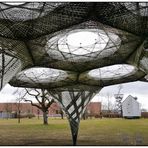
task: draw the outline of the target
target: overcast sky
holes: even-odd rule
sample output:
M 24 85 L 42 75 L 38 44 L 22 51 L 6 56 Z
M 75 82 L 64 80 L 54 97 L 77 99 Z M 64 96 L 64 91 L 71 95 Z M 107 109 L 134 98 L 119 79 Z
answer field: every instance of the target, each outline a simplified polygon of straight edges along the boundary
M 136 97 L 139 99 L 137 100 L 141 105 L 141 107 L 147 109 L 148 111 L 148 84 L 147 82 L 143 82 L 135 81 L 137 82 L 126 83 L 122 84 L 123 88 L 121 90 L 121 94 L 124 94 L 123 99 L 124 101 L 125 99 L 128 95 L 133 95 L 131 96 Z M 101 101 L 102 103 L 106 103 L 107 101 L 107 94 L 108 94 L 112 97 L 110 97 L 113 103 L 115 102 L 114 94 L 118 93 L 119 87 L 119 85 L 114 85 L 112 86 L 104 87 L 93 99 L 92 101 Z
M 122 84 L 122 86 L 121 93 L 124 94 L 123 100 L 129 95 L 131 95 L 138 98 L 138 102 L 140 103 L 142 108 L 144 108 L 148 110 L 148 83 L 144 82 L 140 82 L 139 81 L 135 82 Z M 111 96 L 110 99 L 113 104 L 115 101 L 114 94 L 118 93 L 119 85 L 112 85 L 114 86 L 109 86 L 102 89 L 92 100 L 93 101 L 101 101 L 104 105 L 107 101 L 107 94 L 109 94 Z M 11 87 L 8 83 L 2 90 L 0 93 L 0 102 L 15 102 L 17 98 L 13 93 L 17 90 L 15 89 L 17 88 Z

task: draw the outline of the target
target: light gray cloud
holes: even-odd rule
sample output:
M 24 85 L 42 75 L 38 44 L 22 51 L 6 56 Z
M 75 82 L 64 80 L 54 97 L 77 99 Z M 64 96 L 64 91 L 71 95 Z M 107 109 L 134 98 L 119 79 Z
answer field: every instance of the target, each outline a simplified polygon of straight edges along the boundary
M 121 93 L 124 94 L 123 100 L 129 95 L 131 95 L 138 98 L 138 102 L 140 103 L 142 108 L 144 108 L 148 109 L 148 84 L 147 82 L 143 82 L 137 81 L 136 82 L 126 83 L 122 84 L 123 88 L 122 87 Z M 100 92 L 100 93 L 95 96 L 92 101 L 101 101 L 105 103 L 106 101 L 107 103 L 107 94 L 110 94 L 110 100 L 114 103 L 115 101 L 114 94 L 117 94 L 118 93 L 118 89 L 119 85 L 111 85 L 113 86 L 104 87 Z

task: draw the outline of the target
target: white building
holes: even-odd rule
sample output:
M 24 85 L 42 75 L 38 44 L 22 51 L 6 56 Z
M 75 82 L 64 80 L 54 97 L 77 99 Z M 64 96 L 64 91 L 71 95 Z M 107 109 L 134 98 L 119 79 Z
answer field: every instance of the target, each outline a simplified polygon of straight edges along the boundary
M 139 118 L 141 115 L 140 105 L 138 101 L 137 102 L 137 98 L 133 97 L 130 95 L 122 102 L 122 113 L 123 117 L 128 118 Z

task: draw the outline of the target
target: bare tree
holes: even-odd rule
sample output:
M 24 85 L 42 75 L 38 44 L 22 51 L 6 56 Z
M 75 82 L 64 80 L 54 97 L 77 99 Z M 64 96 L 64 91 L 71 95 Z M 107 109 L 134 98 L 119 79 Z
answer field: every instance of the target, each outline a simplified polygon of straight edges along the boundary
M 21 102 L 23 98 L 18 98 L 16 105 L 17 107 L 17 113 L 18 123 L 20 123 L 21 117 L 21 106 L 22 108 Z
M 49 95 L 47 91 L 45 90 L 47 89 L 36 89 L 38 88 L 42 88 L 42 86 L 39 81 L 41 79 L 45 80 L 46 82 L 46 78 L 50 77 L 49 76 L 49 72 L 48 72 L 44 69 L 40 70 L 36 70 L 36 71 L 32 69 L 28 70 L 30 71 L 25 71 L 21 74 L 23 75 L 18 75 L 19 80 L 24 79 L 33 85 L 34 85 L 34 88 L 28 89 L 30 88 L 25 88 L 25 92 L 29 95 L 36 99 L 36 101 L 39 103 L 35 103 L 31 100 L 33 99 L 29 99 L 26 97 L 27 95 L 24 97 L 23 96 L 23 101 L 28 102 L 30 102 L 32 106 L 34 106 L 41 110 L 43 113 L 43 122 L 45 125 L 48 124 L 48 109 L 54 101 Z
M 44 89 L 29 89 L 25 88 L 26 91 L 28 95 L 29 95 L 33 97 L 37 100 L 38 104 L 36 103 L 32 103 L 34 102 L 30 99 L 28 99 L 25 97 L 22 99 L 26 102 L 30 102 L 32 106 L 34 106 L 41 110 L 43 113 L 43 124 L 46 125 L 48 124 L 48 109 L 54 101 L 54 99 L 49 96 L 48 92 Z
M 101 116 L 106 116 L 111 117 L 111 114 L 114 113 L 115 108 L 115 104 L 113 100 L 112 101 L 113 97 L 113 94 L 109 92 L 101 94 L 102 97 L 101 102 Z
M 108 93 L 106 95 L 107 100 L 107 104 L 106 105 L 108 113 L 109 113 L 114 110 L 115 106 L 114 107 L 114 102 L 113 104 L 111 100 L 112 98 L 112 94 Z
M 21 106 L 22 108 L 21 104 L 22 99 L 23 100 L 27 93 L 22 90 L 21 92 L 18 88 L 13 94 L 17 95 L 16 104 L 17 113 L 18 123 L 20 123 L 21 119 Z

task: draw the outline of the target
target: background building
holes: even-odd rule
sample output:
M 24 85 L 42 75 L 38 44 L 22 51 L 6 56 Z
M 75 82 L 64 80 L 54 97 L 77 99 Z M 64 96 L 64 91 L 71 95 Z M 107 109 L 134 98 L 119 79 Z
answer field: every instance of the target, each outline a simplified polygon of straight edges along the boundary
M 139 101 L 138 103 L 137 98 L 130 95 L 122 102 L 122 109 L 123 117 L 128 118 L 137 118 L 141 117 L 141 113 Z
M 41 116 L 43 115 L 41 109 L 40 111 L 37 107 L 33 106 L 29 103 L 0 103 L 0 118 L 14 118 L 15 116 L 14 114 L 18 112 L 18 111 L 20 107 L 21 114 L 32 114 L 36 116 Z M 87 110 L 91 116 L 96 116 L 100 115 L 101 109 L 101 103 L 99 102 L 90 102 L 89 106 L 88 104 L 86 111 Z M 61 117 L 61 108 L 58 103 L 55 102 L 49 107 L 48 112 L 48 116 L 51 117 Z
M 91 116 L 95 117 L 100 116 L 101 112 L 101 102 L 90 102 L 87 107 L 87 109 L 86 109 L 89 116 Z

